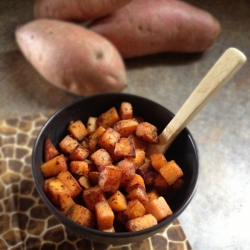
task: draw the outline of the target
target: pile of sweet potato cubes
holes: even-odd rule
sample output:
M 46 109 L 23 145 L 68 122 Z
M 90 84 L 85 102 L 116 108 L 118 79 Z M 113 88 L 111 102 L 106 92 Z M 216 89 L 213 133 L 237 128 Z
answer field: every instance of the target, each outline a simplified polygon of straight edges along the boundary
M 153 226 L 172 215 L 173 213 L 167 202 L 183 185 L 183 171 L 173 160 L 168 161 L 162 153 L 155 153 L 146 158 L 146 149 L 148 144 L 156 144 L 159 140 L 156 127 L 142 118 L 133 114 L 133 108 L 130 102 L 122 102 L 118 111 L 114 106 L 97 117 L 89 117 L 86 125 L 80 120 L 70 122 L 68 126 L 68 134 L 61 140 L 57 149 L 47 135 L 44 147 L 44 162 L 41 166 L 41 170 L 44 176 L 44 191 L 50 200 L 63 214 L 81 225 L 107 232 L 136 231 L 142 230 Z

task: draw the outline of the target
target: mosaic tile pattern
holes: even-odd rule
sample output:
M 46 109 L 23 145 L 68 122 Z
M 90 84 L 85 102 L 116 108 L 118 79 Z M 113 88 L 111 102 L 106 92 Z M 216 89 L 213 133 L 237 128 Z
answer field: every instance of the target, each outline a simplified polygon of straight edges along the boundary
M 45 205 L 37 192 L 33 181 L 31 169 L 31 157 L 32 147 L 38 133 L 43 125 L 52 113 L 22 117 L 0 121 L 0 222 L 0 250 L 19 250 L 28 249 L 55 250 L 72 249 L 93 250 L 161 250 L 165 249 L 178 250 L 187 250 L 192 249 L 178 220 L 176 220 L 162 232 L 155 235 L 141 242 L 133 243 L 126 245 L 117 246 L 100 244 L 81 238 L 63 226 L 50 212 Z

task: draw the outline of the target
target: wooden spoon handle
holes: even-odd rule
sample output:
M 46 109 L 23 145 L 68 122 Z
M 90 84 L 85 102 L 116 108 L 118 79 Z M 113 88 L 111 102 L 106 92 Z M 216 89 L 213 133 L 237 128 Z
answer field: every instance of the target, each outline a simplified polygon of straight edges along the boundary
M 246 58 L 244 54 L 238 50 L 234 48 L 228 48 L 223 54 L 211 69 L 192 93 L 181 108 L 177 113 L 159 136 L 159 144 L 152 144 L 148 146 L 147 153 L 148 156 L 154 153 L 158 152 L 165 153 L 166 151 L 177 136 L 186 126 L 191 120 L 223 85 L 231 79 L 234 74 L 241 68 L 246 61 Z

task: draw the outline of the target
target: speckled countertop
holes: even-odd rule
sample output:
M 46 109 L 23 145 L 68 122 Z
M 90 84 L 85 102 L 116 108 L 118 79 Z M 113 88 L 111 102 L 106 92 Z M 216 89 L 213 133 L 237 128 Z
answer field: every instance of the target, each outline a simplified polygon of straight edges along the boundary
M 200 175 L 198 188 L 195 196 L 191 203 L 179 219 L 183 229 L 193 249 L 250 249 L 250 238 L 248 233 L 250 218 L 250 90 L 250 2 L 246 0 L 233 1 L 221 0 L 216 1 L 208 0 L 188 0 L 190 3 L 209 11 L 221 22 L 222 33 L 215 45 L 202 54 L 173 54 L 167 53 L 135 59 L 126 60 L 129 82 L 129 86 L 123 92 L 144 96 L 158 102 L 175 113 L 181 106 L 195 87 L 214 63 L 227 48 L 232 47 L 238 48 L 248 57 L 248 61 L 240 71 L 213 99 L 194 119 L 188 126 L 196 141 L 199 149 L 200 165 Z M 14 38 L 14 31 L 16 27 L 32 19 L 33 0 L 15 1 L 0 1 L 0 120 L 8 118 L 39 113 L 57 109 L 79 97 L 60 90 L 47 83 L 30 65 L 18 50 Z

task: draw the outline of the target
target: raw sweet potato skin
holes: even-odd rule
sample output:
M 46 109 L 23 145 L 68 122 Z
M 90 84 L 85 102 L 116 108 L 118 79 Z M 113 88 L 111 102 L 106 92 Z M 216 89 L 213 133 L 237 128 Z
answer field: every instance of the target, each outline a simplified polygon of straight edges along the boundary
M 38 0 L 34 1 L 34 18 L 51 18 L 55 19 L 68 20 L 83 21 L 96 19 L 111 13 L 120 8 L 132 1 L 130 0 L 69 0 Z
M 38 19 L 29 22 L 20 27 L 16 31 L 16 39 L 19 46 L 24 55 L 27 59 L 42 76 L 50 83 L 60 88 L 78 95 L 88 95 L 106 92 L 116 92 L 120 91 L 126 87 L 127 83 L 125 68 L 123 60 L 114 46 L 106 39 L 80 25 L 58 20 Z
M 184 2 L 175 0 L 135 0 L 124 7 L 118 10 L 110 15 L 90 23 L 89 28 L 109 39 L 118 49 L 124 58 L 129 58 L 165 52 L 183 52 L 187 53 L 204 51 L 215 43 L 219 35 L 221 30 L 219 22 L 209 13 Z

